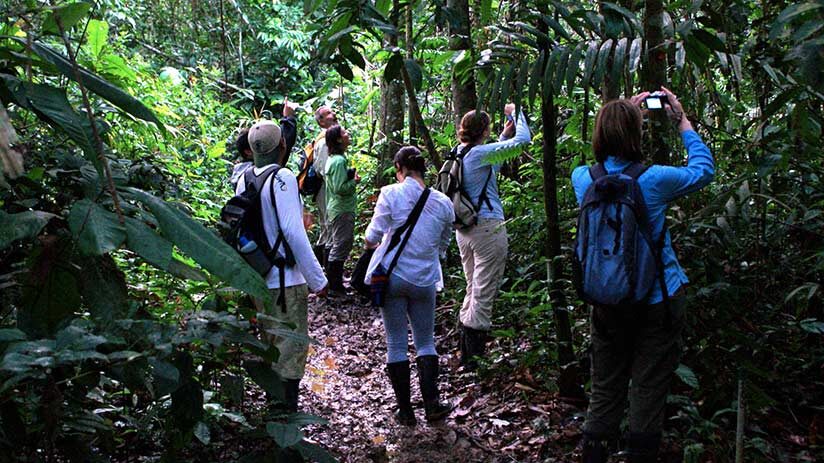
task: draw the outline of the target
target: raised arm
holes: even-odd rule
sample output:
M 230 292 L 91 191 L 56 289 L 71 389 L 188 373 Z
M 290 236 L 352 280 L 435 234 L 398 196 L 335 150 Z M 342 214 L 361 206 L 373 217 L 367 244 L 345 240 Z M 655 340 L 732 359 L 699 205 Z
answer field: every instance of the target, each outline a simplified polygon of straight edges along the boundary
M 495 152 L 507 149 L 511 149 L 531 142 L 531 134 L 525 117 L 522 110 L 515 118 L 515 134 L 512 138 L 492 143 L 477 146 L 472 149 L 473 153 L 484 158 Z

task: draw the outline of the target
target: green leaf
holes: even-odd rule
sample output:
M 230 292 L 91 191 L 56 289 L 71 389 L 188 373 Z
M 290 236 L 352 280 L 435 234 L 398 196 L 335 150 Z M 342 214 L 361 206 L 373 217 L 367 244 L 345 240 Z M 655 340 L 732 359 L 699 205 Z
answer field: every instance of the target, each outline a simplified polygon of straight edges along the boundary
M 150 110 L 141 102 L 121 89 L 113 85 L 90 71 L 78 66 L 80 80 L 86 88 L 107 100 L 127 113 L 154 124 L 164 132 L 164 127 L 151 110 Z M 67 58 L 49 46 L 38 42 L 31 43 L 31 48 L 38 56 L 55 65 L 60 72 L 70 79 L 76 80 L 76 76 L 71 63 Z M 20 43 L 26 43 L 21 38 Z
M 803 330 L 813 334 L 820 335 L 824 335 L 824 322 L 819 321 L 815 319 L 805 319 L 800 322 L 800 326 Z
M 690 34 L 692 35 L 709 49 L 715 51 L 724 52 L 726 51 L 726 47 L 723 41 L 715 34 L 703 29 L 693 29 Z
M 109 26 L 107 22 L 99 20 L 93 19 L 89 21 L 87 28 L 87 39 L 86 44 L 89 53 L 97 59 L 99 59 L 101 53 L 106 46 L 108 41 Z
M 78 260 L 81 267 L 78 277 L 81 289 L 83 302 L 93 319 L 97 321 L 102 326 L 110 325 L 114 320 L 126 317 L 129 306 L 128 290 L 124 275 L 111 257 L 112 256 L 90 256 Z
M 151 365 L 154 382 L 155 396 L 160 397 L 172 393 L 180 387 L 180 371 L 171 363 L 153 358 L 149 358 L 149 364 Z
M 600 47 L 597 63 L 592 83 L 593 87 L 598 87 L 603 80 L 609 55 L 611 54 L 613 42 L 613 39 L 606 39 Z
M 622 38 L 617 43 L 613 60 L 612 67 L 610 71 L 610 79 L 616 86 L 620 86 L 621 77 L 623 76 L 625 56 L 626 57 L 627 38 Z
M 93 144 L 93 138 L 89 121 L 87 116 L 74 110 L 67 99 L 65 90 L 43 84 L 35 84 L 21 81 L 14 77 L 0 73 L 3 82 L 14 102 L 23 107 L 36 113 L 38 117 L 44 120 L 55 128 L 64 132 L 83 150 L 84 155 L 97 169 L 101 174 L 102 168 Z
M 676 374 L 682 381 L 693 389 L 697 389 L 699 386 L 699 382 L 696 375 L 689 367 L 683 364 L 679 364 L 675 372 Z
M 47 223 L 56 215 L 41 211 L 28 211 L 12 214 L 0 211 L 0 251 L 11 245 L 14 241 L 36 237 Z
M 57 21 L 59 20 L 64 30 L 67 31 L 85 17 L 91 8 L 91 4 L 83 2 L 76 2 L 53 8 L 50 13 L 43 22 L 42 29 L 43 34 L 60 35 Z
M 83 253 L 91 255 L 98 255 L 106 253 L 118 248 L 126 240 L 126 229 L 119 223 L 116 215 L 87 199 L 84 199 L 76 202 L 69 213 L 68 222 L 73 235 Z
M 0 342 L 26 341 L 26 336 L 24 332 L 18 329 L 12 328 L 4 328 L 0 330 Z
M 623 7 L 611 2 L 598 2 L 603 6 L 605 10 L 610 10 L 622 16 L 627 19 L 631 26 L 636 27 L 639 21 L 635 14 Z
M 553 95 L 557 95 L 560 94 L 561 87 L 563 83 L 566 76 L 566 72 L 571 51 L 569 47 L 563 47 L 562 52 L 559 58 L 556 68 L 554 77 L 553 88 Z
M 404 64 L 411 81 L 416 91 L 420 91 L 423 81 L 423 72 L 421 67 L 416 60 L 412 59 L 404 59 Z
M 596 61 L 598 54 L 598 43 L 595 41 L 590 41 L 589 43 L 584 62 L 584 67 L 582 81 L 583 86 L 586 87 L 591 85 L 591 77 L 592 77 Z
M 304 440 L 294 446 L 304 458 L 317 463 L 337 463 L 337 460 L 327 451 L 316 444 L 308 442 Z
M 583 50 L 587 43 L 581 42 L 575 48 L 569 58 L 566 70 L 566 78 L 567 90 L 571 98 L 575 85 L 575 81 L 580 65 L 580 61 L 583 56 Z
M 209 445 L 210 441 L 210 431 L 208 425 L 199 420 L 195 425 L 193 429 L 194 436 L 204 445 Z
M 199 223 L 179 209 L 144 191 L 134 188 L 125 188 L 126 192 L 148 207 L 157 220 L 163 236 L 174 244 L 182 251 L 193 259 L 205 269 L 228 283 L 234 287 L 262 300 L 267 304 L 271 302 L 271 296 L 262 277 L 245 262 L 236 251 L 231 248 L 212 231 L 205 228 Z
M 629 72 L 634 73 L 638 68 L 640 60 L 642 40 L 641 38 L 635 38 L 632 42 L 630 49 L 628 67 L 629 65 Z
M 534 103 L 537 92 L 540 87 L 546 53 L 545 51 L 541 51 L 537 59 L 532 64 L 531 76 L 529 82 L 528 101 L 531 106 Z
M 786 25 L 796 18 L 810 11 L 824 7 L 824 3 L 820 2 L 808 2 L 804 3 L 794 3 L 783 10 L 772 24 L 770 34 L 770 40 L 775 40 L 781 35 Z
M 541 18 L 549 27 L 553 29 L 557 35 L 567 40 L 571 40 L 571 37 L 567 31 L 563 27 L 560 23 L 550 16 L 544 14 Z
M 268 422 L 266 425 L 266 431 L 275 441 L 280 448 L 288 448 L 298 443 L 303 440 L 303 434 L 297 425 L 274 422 Z
M 284 401 L 284 392 L 281 378 L 271 367 L 270 363 L 259 361 L 245 361 L 243 365 L 250 378 L 270 396 L 281 401 Z
M 303 426 L 313 424 L 328 424 L 328 420 L 317 416 L 304 413 L 293 413 L 287 418 L 288 423 L 293 424 L 299 426 Z
M 125 218 L 125 225 L 127 237 L 126 243 L 127 247 L 153 265 L 164 270 L 168 270 L 172 260 L 172 255 L 173 247 L 172 243 L 160 236 L 142 221 L 129 217 Z
M 384 77 L 385 81 L 390 82 L 401 78 L 401 68 L 404 64 L 404 60 L 400 54 L 396 52 L 392 54 L 387 63 L 385 67 L 384 73 Z

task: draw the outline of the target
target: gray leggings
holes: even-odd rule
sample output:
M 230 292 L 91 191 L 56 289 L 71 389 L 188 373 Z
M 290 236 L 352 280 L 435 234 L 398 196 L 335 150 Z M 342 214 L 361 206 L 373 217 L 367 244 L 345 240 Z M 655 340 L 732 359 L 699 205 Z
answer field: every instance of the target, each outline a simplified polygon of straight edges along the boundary
M 412 334 L 417 356 L 432 355 L 437 355 L 434 343 L 434 323 L 436 290 L 435 284 L 425 287 L 417 286 L 391 274 L 384 306 L 381 310 L 385 328 L 387 347 L 387 363 L 401 362 L 407 360 L 408 340 L 408 328 L 411 323 Z

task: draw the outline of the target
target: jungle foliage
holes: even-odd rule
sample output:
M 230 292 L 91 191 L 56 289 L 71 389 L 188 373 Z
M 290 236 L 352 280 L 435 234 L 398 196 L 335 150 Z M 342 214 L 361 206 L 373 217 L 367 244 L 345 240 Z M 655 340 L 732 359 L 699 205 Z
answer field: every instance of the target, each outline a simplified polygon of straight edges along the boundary
M 257 315 L 237 293 L 268 297 L 263 280 L 220 240 L 215 228 L 218 209 L 231 193 L 227 183 L 234 133 L 286 97 L 303 103 L 303 141 L 315 135 L 310 111 L 322 103 L 331 103 L 354 136 L 355 163 L 363 174 L 358 230 L 369 220 L 374 189 L 392 178 L 387 156 L 398 143 L 419 143 L 435 165 L 455 141 L 456 101 L 473 101 L 500 122 L 504 103 L 513 100 L 530 117 L 534 138 L 529 149 L 499 153 L 505 164 L 500 184 L 510 238 L 510 259 L 495 320 L 497 346 L 482 375 L 505 378 L 526 372 L 540 388 L 580 397 L 587 388 L 588 313 L 570 283 L 570 252 L 577 210 L 568 174 L 591 159 L 592 119 L 603 101 L 664 84 L 675 92 L 717 160 L 717 176 L 712 186 L 672 205 L 668 222 L 679 258 L 691 280 L 685 353 L 668 411 L 667 431 L 682 461 L 733 461 L 737 437 L 747 461 L 812 461 L 823 458 L 824 277 L 824 131 L 824 1 L 619 0 L 615 2 L 451 0 L 158 1 L 41 2 L 12 0 L 0 12 L 0 305 L 0 461 L 119 461 L 138 445 L 168 461 L 240 458 L 229 442 L 249 450 L 248 461 L 280 461 L 285 458 L 332 459 L 303 436 L 300 426 L 323 420 L 306 415 L 261 414 L 243 405 L 250 388 L 281 398 L 278 378 L 265 365 L 279 354 L 258 339 Z M 685 160 L 673 128 L 651 119 L 645 142 L 650 160 L 678 165 Z M 446 300 L 462 298 L 463 276 L 454 248 L 445 270 Z M 745 404 L 746 431 L 736 437 L 736 413 Z

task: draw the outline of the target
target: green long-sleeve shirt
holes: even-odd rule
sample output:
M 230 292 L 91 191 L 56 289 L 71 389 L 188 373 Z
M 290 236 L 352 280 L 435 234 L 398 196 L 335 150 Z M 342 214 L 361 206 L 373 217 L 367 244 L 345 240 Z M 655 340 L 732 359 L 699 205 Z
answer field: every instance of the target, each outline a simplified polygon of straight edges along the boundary
M 347 171 L 349 167 L 348 159 L 344 155 L 338 154 L 330 154 L 325 167 L 326 200 L 327 210 L 327 217 L 329 222 L 339 215 L 348 212 L 355 213 L 356 209 L 356 182 L 352 179 L 348 178 Z

